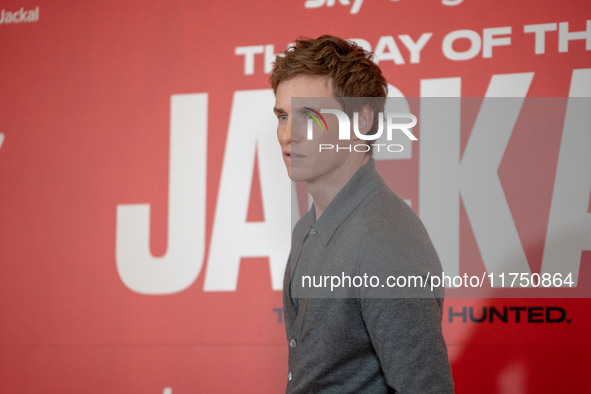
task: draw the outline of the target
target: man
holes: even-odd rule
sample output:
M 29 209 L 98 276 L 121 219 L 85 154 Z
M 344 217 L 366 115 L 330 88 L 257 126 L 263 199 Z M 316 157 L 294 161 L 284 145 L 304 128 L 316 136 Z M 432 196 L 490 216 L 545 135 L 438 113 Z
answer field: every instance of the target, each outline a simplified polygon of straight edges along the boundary
M 319 278 L 342 274 L 343 283 L 347 277 L 370 275 L 385 281 L 386 276 L 427 276 L 441 274 L 440 263 L 424 227 L 414 212 L 384 184 L 367 149 L 318 149 L 345 143 L 368 145 L 353 132 L 351 141 L 339 140 L 337 118 L 332 115 L 321 116 L 320 107 L 338 109 L 350 114 L 357 111 L 357 132 L 366 135 L 375 134 L 387 91 L 387 84 L 379 68 L 371 60 L 371 55 L 352 43 L 337 37 L 325 35 L 315 39 L 298 39 L 294 46 L 277 57 L 270 80 L 276 96 L 275 113 L 278 119 L 277 135 L 289 176 L 294 181 L 305 182 L 313 199 L 312 209 L 297 222 L 293 232 L 291 254 L 286 268 L 283 292 L 286 332 L 289 345 L 288 393 L 452 393 L 453 385 L 446 347 L 441 331 L 442 295 L 439 288 L 435 294 L 420 288 L 407 294 L 399 291 L 387 293 L 384 287 L 345 285 L 344 292 L 333 293 L 326 281 L 318 293 L 312 293 L 303 278 Z

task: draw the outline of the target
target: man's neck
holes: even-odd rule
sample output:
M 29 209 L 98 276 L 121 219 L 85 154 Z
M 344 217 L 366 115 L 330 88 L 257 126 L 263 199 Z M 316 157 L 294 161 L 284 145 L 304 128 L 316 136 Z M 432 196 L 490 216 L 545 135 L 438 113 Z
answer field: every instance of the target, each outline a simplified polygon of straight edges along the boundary
M 322 181 L 318 183 L 312 182 L 308 184 L 308 192 L 312 195 L 316 215 L 315 220 L 317 221 L 335 197 L 340 191 L 360 168 L 370 160 L 370 155 L 365 155 L 362 161 L 352 165 L 344 166 L 341 171 L 338 172 L 328 179 L 322 179 Z

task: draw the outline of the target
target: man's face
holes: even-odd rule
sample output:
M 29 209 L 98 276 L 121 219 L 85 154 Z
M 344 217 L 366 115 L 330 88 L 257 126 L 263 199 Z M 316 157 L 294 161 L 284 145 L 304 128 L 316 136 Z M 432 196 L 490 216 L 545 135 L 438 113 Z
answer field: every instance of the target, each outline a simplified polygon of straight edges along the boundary
M 289 176 L 293 181 L 300 181 L 316 185 L 328 186 L 339 182 L 341 178 L 350 172 L 352 155 L 346 150 L 325 150 L 319 152 L 319 144 L 331 144 L 335 146 L 339 144 L 338 133 L 338 122 L 335 116 L 325 116 L 328 128 L 323 130 L 314 121 L 313 140 L 308 140 L 307 135 L 307 123 L 309 110 L 304 109 L 305 105 L 300 105 L 306 102 L 298 99 L 298 105 L 292 106 L 291 99 L 295 97 L 308 98 L 321 97 L 327 100 L 311 100 L 310 108 L 320 112 L 319 104 L 322 104 L 322 109 L 331 108 L 341 109 L 334 96 L 331 81 L 323 77 L 300 75 L 280 83 L 277 88 L 276 93 L 275 113 L 278 119 L 277 135 Z M 340 141 L 341 145 L 349 145 L 350 141 Z

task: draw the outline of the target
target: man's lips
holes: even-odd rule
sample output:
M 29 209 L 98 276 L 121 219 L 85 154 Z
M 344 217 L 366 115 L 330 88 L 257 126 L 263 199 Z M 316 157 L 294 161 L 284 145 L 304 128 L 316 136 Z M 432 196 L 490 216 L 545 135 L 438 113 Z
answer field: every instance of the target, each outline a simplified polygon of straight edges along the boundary
M 291 151 L 285 151 L 283 152 L 286 157 L 293 159 L 304 158 L 305 156 L 296 153 Z

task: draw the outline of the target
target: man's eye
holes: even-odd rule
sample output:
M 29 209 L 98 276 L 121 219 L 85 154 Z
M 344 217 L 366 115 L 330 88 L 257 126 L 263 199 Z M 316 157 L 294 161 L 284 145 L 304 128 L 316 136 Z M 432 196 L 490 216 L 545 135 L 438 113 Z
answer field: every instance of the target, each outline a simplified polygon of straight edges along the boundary
M 280 114 L 277 116 L 280 121 L 286 121 L 288 117 L 286 114 Z

